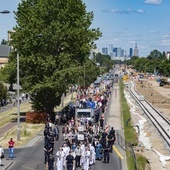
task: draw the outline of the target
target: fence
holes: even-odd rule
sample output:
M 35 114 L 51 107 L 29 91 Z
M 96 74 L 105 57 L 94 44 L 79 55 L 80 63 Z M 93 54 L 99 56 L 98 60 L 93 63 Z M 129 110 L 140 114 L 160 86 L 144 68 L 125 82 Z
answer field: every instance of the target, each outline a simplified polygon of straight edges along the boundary
M 136 156 L 133 146 L 134 145 L 130 143 L 125 140 L 122 136 L 119 131 L 116 131 L 116 144 L 120 146 L 119 147 L 123 150 L 126 151 L 128 158 L 129 156 L 132 157 L 134 164 L 134 169 L 137 170 L 138 170 L 138 168 Z

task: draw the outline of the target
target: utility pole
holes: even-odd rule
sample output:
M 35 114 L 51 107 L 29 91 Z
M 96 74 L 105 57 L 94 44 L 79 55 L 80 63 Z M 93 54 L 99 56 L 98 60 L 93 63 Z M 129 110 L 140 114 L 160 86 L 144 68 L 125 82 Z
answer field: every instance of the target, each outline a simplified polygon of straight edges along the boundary
M 124 63 L 124 74 L 126 74 L 126 52 L 125 50 L 125 54 Z
M 20 94 L 20 90 L 19 87 L 20 89 L 19 81 L 20 77 L 19 79 L 19 54 L 17 51 L 17 141 L 21 140 L 20 139 L 20 96 L 19 92 Z
M 85 63 L 84 66 L 84 89 L 86 85 L 85 81 L 86 81 L 85 68 Z

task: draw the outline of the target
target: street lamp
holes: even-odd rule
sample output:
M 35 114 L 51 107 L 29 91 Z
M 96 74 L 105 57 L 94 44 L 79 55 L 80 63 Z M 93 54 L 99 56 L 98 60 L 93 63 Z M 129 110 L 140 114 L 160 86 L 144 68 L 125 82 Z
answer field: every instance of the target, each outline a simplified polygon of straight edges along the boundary
M 86 85 L 86 84 L 85 80 L 86 82 L 86 74 L 85 65 L 85 63 L 83 67 L 84 69 L 83 73 L 84 71 L 84 89 Z
M 20 87 L 19 82 L 19 54 L 17 51 L 17 141 L 21 140 L 20 139 L 20 100 L 19 102 L 20 99 L 19 94 L 20 92 L 19 85 Z
M 7 14 L 11 12 L 7 10 L 3 10 L 5 11 L 0 11 L 0 13 L 5 14 Z

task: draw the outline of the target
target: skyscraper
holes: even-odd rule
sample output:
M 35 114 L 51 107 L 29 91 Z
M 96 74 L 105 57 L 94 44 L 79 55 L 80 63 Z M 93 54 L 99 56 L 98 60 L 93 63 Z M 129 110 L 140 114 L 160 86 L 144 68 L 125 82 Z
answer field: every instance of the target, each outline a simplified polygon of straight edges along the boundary
M 131 58 L 133 55 L 133 48 L 130 48 L 129 51 L 129 57 Z
M 134 56 L 138 56 L 138 51 L 137 44 L 136 42 L 134 52 Z
M 108 48 L 107 47 L 103 47 L 102 50 L 102 54 L 104 54 L 108 55 Z
M 118 48 L 114 48 L 113 51 L 115 53 L 115 57 L 117 57 L 117 54 Z

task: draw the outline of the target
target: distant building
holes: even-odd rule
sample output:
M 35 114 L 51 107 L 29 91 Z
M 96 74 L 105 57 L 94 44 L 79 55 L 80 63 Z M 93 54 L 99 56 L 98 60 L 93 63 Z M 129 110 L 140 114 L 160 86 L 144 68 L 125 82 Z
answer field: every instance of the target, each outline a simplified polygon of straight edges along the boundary
M 133 48 L 130 48 L 129 51 L 129 57 L 131 58 L 133 55 Z
M 109 54 L 113 53 L 113 44 L 110 44 L 109 47 Z
M 117 50 L 117 57 L 122 57 L 122 49 L 119 47 Z
M 138 51 L 137 44 L 136 42 L 134 52 L 134 56 L 138 56 Z
M 170 60 L 170 52 L 169 50 L 166 54 L 167 59 Z
M 9 62 L 8 61 L 9 55 L 11 51 L 11 47 L 8 45 L 0 45 L 0 68 L 4 67 L 5 64 Z
M 108 55 L 108 48 L 107 47 L 103 47 L 102 50 L 102 54 Z
M 118 48 L 114 48 L 113 51 L 113 52 L 115 55 L 116 58 L 117 56 L 117 54 Z

